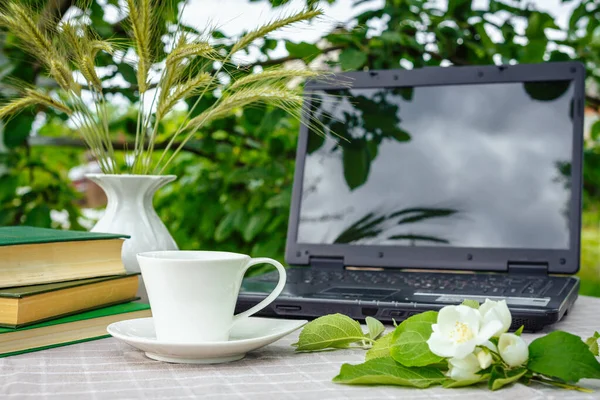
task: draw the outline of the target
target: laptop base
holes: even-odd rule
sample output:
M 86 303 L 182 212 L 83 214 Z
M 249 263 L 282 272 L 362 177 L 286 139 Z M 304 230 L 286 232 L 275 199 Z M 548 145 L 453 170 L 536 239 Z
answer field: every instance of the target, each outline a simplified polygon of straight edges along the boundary
M 494 300 L 506 299 L 513 318 L 512 330 L 517 330 L 522 324 L 527 332 L 535 332 L 562 319 L 576 300 L 579 287 L 579 279 L 571 277 L 537 276 L 517 276 L 494 274 L 470 274 L 460 275 L 443 273 L 344 271 L 342 275 L 349 275 L 354 277 L 340 279 L 337 275 L 335 281 L 316 281 L 307 282 L 299 280 L 310 271 L 306 268 L 288 268 L 289 282 L 279 298 L 257 315 L 272 317 L 297 318 L 316 318 L 325 314 L 340 313 L 361 321 L 368 315 L 388 324 L 397 323 L 413 315 L 430 310 L 438 310 L 447 305 L 456 305 L 468 298 L 482 302 L 487 298 Z M 275 276 L 267 275 L 245 279 L 236 309 L 236 313 L 249 308 L 265 298 L 274 286 Z M 520 292 L 514 295 L 507 295 L 495 293 L 481 293 L 493 286 L 480 283 L 480 294 L 474 295 L 476 287 L 470 288 L 463 283 L 472 279 L 474 283 L 492 281 L 494 289 L 502 288 L 502 281 L 517 282 L 522 286 Z M 411 288 L 406 285 L 406 280 L 420 286 L 423 281 L 437 281 L 454 283 L 451 290 L 446 287 Z M 542 282 L 543 289 L 533 293 L 528 288 L 537 282 Z M 511 285 L 503 287 L 505 291 L 512 291 Z M 473 294 L 466 293 L 472 290 Z M 368 287 L 367 280 L 371 283 Z

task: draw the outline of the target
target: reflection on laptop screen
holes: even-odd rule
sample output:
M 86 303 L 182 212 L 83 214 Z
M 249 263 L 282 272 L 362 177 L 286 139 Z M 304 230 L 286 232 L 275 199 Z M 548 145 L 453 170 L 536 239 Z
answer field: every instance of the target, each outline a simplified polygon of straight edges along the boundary
M 305 164 L 297 243 L 414 246 L 432 246 L 561 249 L 569 249 L 570 170 L 572 154 L 573 127 L 571 118 L 573 85 L 570 81 L 547 82 L 476 84 L 457 86 L 432 86 L 404 88 L 345 89 L 312 92 L 321 101 L 312 115 L 323 123 L 326 131 L 350 139 L 346 141 L 327 135 L 327 139 L 310 132 Z

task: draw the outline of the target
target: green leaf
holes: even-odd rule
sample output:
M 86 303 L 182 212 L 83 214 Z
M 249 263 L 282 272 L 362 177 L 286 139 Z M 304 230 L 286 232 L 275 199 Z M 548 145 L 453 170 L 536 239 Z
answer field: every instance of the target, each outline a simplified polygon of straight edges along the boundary
M 52 221 L 50 215 L 50 209 L 47 205 L 43 204 L 35 207 L 27 213 L 24 224 L 31 226 L 50 228 Z
M 438 313 L 434 311 L 428 311 L 408 318 L 404 321 L 395 329 L 390 350 L 391 356 L 398 362 L 406 366 L 425 366 L 441 362 L 443 358 L 436 355 L 431 352 L 426 342 L 432 334 L 432 326 L 437 320 Z
M 483 374 L 485 375 L 481 375 L 481 377 L 477 379 L 465 380 L 455 381 L 457 380 L 448 379 L 442 382 L 443 387 L 446 388 L 458 388 L 470 386 L 480 383 L 485 382 L 489 379 L 490 375 L 491 374 Z
M 492 344 L 497 347 L 499 342 L 499 338 L 497 337 L 493 337 L 489 339 Z
M 369 331 L 369 337 L 374 340 L 381 335 L 384 331 L 385 330 L 385 326 L 378 320 L 374 318 L 368 316 L 365 320 Z
M 461 304 L 474 309 L 479 309 L 480 303 L 475 300 L 467 299 L 462 302 L 463 303 Z
M 12 148 L 23 145 L 27 139 L 31 131 L 34 118 L 34 116 L 25 114 L 21 114 L 5 122 L 4 129 L 4 143 L 7 147 Z
M 519 383 L 523 384 L 524 385 L 530 385 L 531 382 L 534 374 L 531 371 L 527 370 L 527 372 L 519 379 Z
M 488 384 L 489 389 L 493 390 L 497 390 L 507 385 L 517 381 L 524 375 L 528 372 L 526 368 L 521 368 L 506 370 L 500 366 L 493 366 L 491 374 Z
M 339 55 L 339 60 L 342 70 L 357 70 L 363 66 L 367 61 L 367 53 L 351 48 L 347 48 Z
M 357 147 L 343 147 L 343 159 L 344 175 L 346 182 L 351 190 L 352 190 L 364 184 L 367 180 L 370 168 L 370 159 L 369 152 L 366 146 L 361 146 Z
M 376 358 L 386 357 L 390 357 L 390 347 L 393 335 L 393 332 L 390 332 L 377 340 L 374 344 L 372 348 L 367 351 L 365 359 L 367 361 Z
M 120 64 L 119 63 L 117 68 L 119 72 L 126 81 L 130 83 L 136 83 L 137 81 L 137 75 L 135 69 L 129 64 L 124 62 Z
M 325 142 L 325 138 L 324 136 L 313 131 L 310 131 L 307 146 L 307 150 L 308 154 L 311 154 L 318 150 Z
M 275 208 L 285 208 L 290 206 L 291 198 L 291 191 L 284 191 L 277 194 L 269 199 L 265 204 L 266 208 L 272 209 Z
M 598 141 L 596 140 L 600 139 L 600 120 L 594 122 L 590 130 L 591 134 L 591 137 L 594 141 Z
M 544 38 L 539 39 L 531 39 L 527 46 L 523 47 L 522 56 L 521 54 L 520 60 L 525 63 L 526 62 L 532 63 L 537 62 L 542 62 L 548 45 L 548 40 Z
M 546 36 L 544 31 L 546 28 L 559 29 L 555 23 L 553 17 L 549 14 L 544 12 L 534 11 L 529 15 L 528 25 L 525 32 L 526 37 L 530 40 L 539 39 L 546 40 Z
M 435 384 L 440 384 L 447 379 L 443 373 L 438 369 L 434 367 L 406 367 L 396 362 L 390 357 L 372 359 L 362 364 L 355 365 L 345 364 L 342 365 L 339 375 L 333 378 L 333 382 L 340 383 L 358 385 L 394 385 L 421 388 L 426 388 Z
M 373 140 L 369 140 L 371 141 L 367 141 L 367 148 L 369 156 L 371 161 L 375 159 L 377 157 L 378 151 L 378 143 Z
M 367 339 L 364 335 L 358 322 L 347 316 L 339 314 L 332 314 L 317 318 L 306 325 L 300 333 L 298 342 L 291 345 L 296 347 L 296 351 L 317 351 L 332 348 L 348 348 L 350 344 Z
M 600 26 L 595 28 L 592 32 L 590 43 L 591 47 L 596 50 L 596 49 L 600 47 Z M 588 25 L 588 29 L 590 25 L 590 23 L 589 22 Z
M 389 43 L 398 44 L 403 44 L 402 35 L 400 32 L 389 31 L 386 31 L 381 34 L 380 38 L 384 41 Z
M 569 29 L 574 31 L 577 27 L 579 21 L 587 14 L 586 7 L 586 2 L 581 2 L 581 4 L 574 9 L 569 20 Z
M 247 223 L 248 217 L 244 210 L 241 206 L 237 206 L 240 208 L 238 208 L 231 213 L 233 221 L 234 227 L 236 229 L 241 233 L 244 229 Z
M 261 51 L 266 54 L 268 50 L 275 50 L 277 46 L 278 42 L 277 40 L 268 38 L 266 38 L 264 39 L 264 43 L 261 47 Z
M 409 141 L 411 138 L 410 134 L 409 134 L 405 131 L 399 128 L 395 127 L 390 133 L 393 138 L 400 142 L 402 142 Z
M 410 87 L 405 87 L 401 88 L 397 88 L 393 89 L 393 92 L 396 93 L 400 94 L 400 95 L 404 100 L 408 101 L 412 101 L 412 100 L 414 93 L 414 88 Z
M 217 242 L 221 242 L 225 240 L 230 236 L 233 231 L 235 227 L 235 221 L 236 213 L 229 213 L 221 220 L 215 231 L 214 238 Z
M 496 45 L 489 36 L 485 28 L 485 23 L 481 22 L 474 25 L 474 27 L 480 39 L 479 39 L 481 43 L 488 52 L 492 51 L 494 50 Z
M 246 227 L 243 232 L 243 237 L 246 242 L 251 242 L 262 230 L 272 217 L 271 213 L 265 210 L 265 211 L 257 213 L 251 216 Z
M 542 26 L 542 18 L 540 12 L 532 12 L 529 18 L 528 23 L 525 34 L 530 40 L 544 34 Z
M 563 331 L 556 331 L 535 340 L 529 346 L 529 361 L 527 365 L 528 369 L 536 373 L 560 379 L 566 382 L 576 382 L 584 378 L 600 379 L 600 364 L 596 359 L 590 350 L 588 345 L 582 341 L 580 337 Z
M 518 328 L 518 330 L 513 333 L 517 336 L 521 336 L 522 333 L 524 329 L 524 325 L 522 325 L 522 326 Z
M 472 0 L 448 0 L 448 10 L 447 14 L 449 15 L 458 16 L 463 14 L 471 10 Z
M 586 345 L 588 345 L 590 352 L 596 356 L 599 356 L 599 352 L 598 339 L 600 339 L 600 332 L 596 331 L 593 336 L 585 340 Z
M 552 101 L 560 97 L 566 93 L 571 83 L 570 81 L 559 82 L 551 84 L 547 82 L 529 82 L 523 83 L 524 88 L 527 93 L 532 99 L 542 101 Z
M 12 199 L 17 197 L 16 191 L 19 186 L 19 180 L 18 176 L 12 175 L 0 175 L 0 186 L 3 190 L 0 190 L 0 202 L 7 201 L 11 201 Z
M 275 258 L 279 257 L 281 253 L 281 249 L 285 248 L 285 239 L 277 235 L 273 235 L 275 236 L 271 236 L 266 240 L 257 241 L 251 250 L 250 254 L 254 257 L 268 257 Z M 269 265 L 264 265 L 262 269 L 269 270 L 273 267 Z
M 311 61 L 320 54 L 320 49 L 314 44 L 309 43 L 305 42 L 295 43 L 287 40 L 285 46 L 291 57 L 299 58 L 307 62 Z
M 571 61 L 572 57 L 569 55 L 558 50 L 555 50 L 549 53 L 549 61 L 555 62 L 556 61 Z
M 214 30 L 213 32 L 212 30 L 212 37 L 216 39 L 222 39 L 227 37 L 223 32 L 218 30 Z

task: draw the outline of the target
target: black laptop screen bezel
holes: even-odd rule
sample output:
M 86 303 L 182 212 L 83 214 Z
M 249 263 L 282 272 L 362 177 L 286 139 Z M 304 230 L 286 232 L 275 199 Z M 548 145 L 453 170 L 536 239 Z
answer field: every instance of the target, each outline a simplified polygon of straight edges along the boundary
M 569 249 L 484 248 L 425 246 L 356 245 L 338 244 L 310 244 L 297 242 L 305 160 L 308 140 L 308 128 L 305 123 L 301 125 L 298 141 L 293 189 L 286 245 L 286 262 L 292 265 L 309 265 L 311 257 L 328 258 L 342 258 L 345 266 L 483 271 L 508 271 L 508 263 L 548 265 L 548 273 L 574 274 L 579 268 L 581 223 L 583 136 L 583 125 L 585 101 L 584 81 L 586 68 L 578 62 L 556 62 L 554 63 L 507 65 L 496 66 L 432 67 L 410 70 L 393 70 L 353 72 L 338 74 L 339 79 L 306 82 L 305 94 L 315 90 L 339 89 L 348 88 L 348 83 L 354 88 L 408 87 L 476 84 L 571 80 L 574 85 L 574 97 L 571 186 Z M 305 110 L 309 111 L 310 95 L 305 99 Z

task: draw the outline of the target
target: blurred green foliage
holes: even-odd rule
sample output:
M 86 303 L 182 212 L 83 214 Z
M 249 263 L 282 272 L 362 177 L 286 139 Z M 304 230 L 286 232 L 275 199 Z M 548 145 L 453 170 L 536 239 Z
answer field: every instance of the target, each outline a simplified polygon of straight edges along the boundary
M 578 275 L 581 279 L 581 286 L 580 293 L 593 296 L 600 297 L 600 214 L 592 211 L 584 211 L 583 216 L 583 227 L 581 237 L 582 244 L 581 247 L 581 269 Z
M 473 8 L 471 0 L 451 0 L 444 2 L 417 0 L 386 0 L 382 8 L 373 0 L 355 0 L 354 5 L 371 5 L 370 10 L 357 14 L 351 24 L 340 24 L 317 44 L 284 40 L 289 56 L 280 59 L 269 56 L 278 43 L 273 38 L 256 43 L 262 57 L 252 65 L 240 65 L 241 72 L 294 60 L 308 64 L 317 58 L 339 60 L 333 67 L 345 70 L 407 68 L 444 65 L 468 65 L 573 60 L 582 61 L 587 68 L 588 105 L 591 109 L 600 110 L 600 98 L 593 88 L 600 86 L 600 4 L 594 0 L 562 0 L 566 3 L 576 3 L 565 30 L 557 26 L 554 17 L 538 9 L 529 1 L 490 1 L 487 8 Z M 284 251 L 298 123 L 279 111 L 270 109 L 247 109 L 235 116 L 213 123 L 181 154 L 168 172 L 179 176 L 178 180 L 160 192 L 156 199 L 156 208 L 183 249 L 223 249 L 282 259 Z M 50 210 L 67 210 L 72 228 L 79 228 L 80 210 L 73 204 L 77 196 L 68 183 L 65 171 L 81 162 L 81 150 L 68 148 L 32 147 L 29 143 L 35 115 L 24 114 L 7 123 L 4 143 L 9 151 L 0 155 L 0 160 L 9 170 L 0 179 L 0 223 L 51 226 Z M 597 215 L 600 203 L 600 121 L 592 127 L 591 136 L 586 142 L 585 191 L 586 227 L 583 234 L 582 273 L 586 278 L 582 293 L 600 295 L 599 246 Z M 0 82 L 15 77 L 37 85 L 48 85 L 35 63 L 17 48 L 10 33 L 0 34 Z M 133 99 L 135 74 L 132 67 L 105 55 L 101 62 L 106 68 L 105 81 L 118 77 L 132 84 L 128 87 L 111 86 L 115 99 Z M 93 0 L 90 18 L 96 29 L 105 37 L 119 38 L 127 33 L 120 23 L 110 24 L 104 19 L 105 4 L 115 4 L 116 0 Z M 44 110 L 38 110 L 37 117 L 43 116 L 39 135 L 77 137 L 64 124 L 60 117 Z M 59 18 L 75 1 L 33 0 L 50 22 Z M 116 142 L 128 141 L 135 123 L 127 112 L 117 113 L 113 127 Z M 173 130 L 179 116 L 175 114 L 161 129 Z M 269 0 L 275 9 L 288 1 L 284 0 Z M 227 41 L 225 35 L 217 30 L 215 40 Z M 164 21 L 173 21 L 175 15 L 169 10 Z M 213 99 L 209 96 L 202 101 L 208 106 Z M 47 8 L 60 3 L 60 10 Z M 5 88 L 0 86 L 0 97 Z

